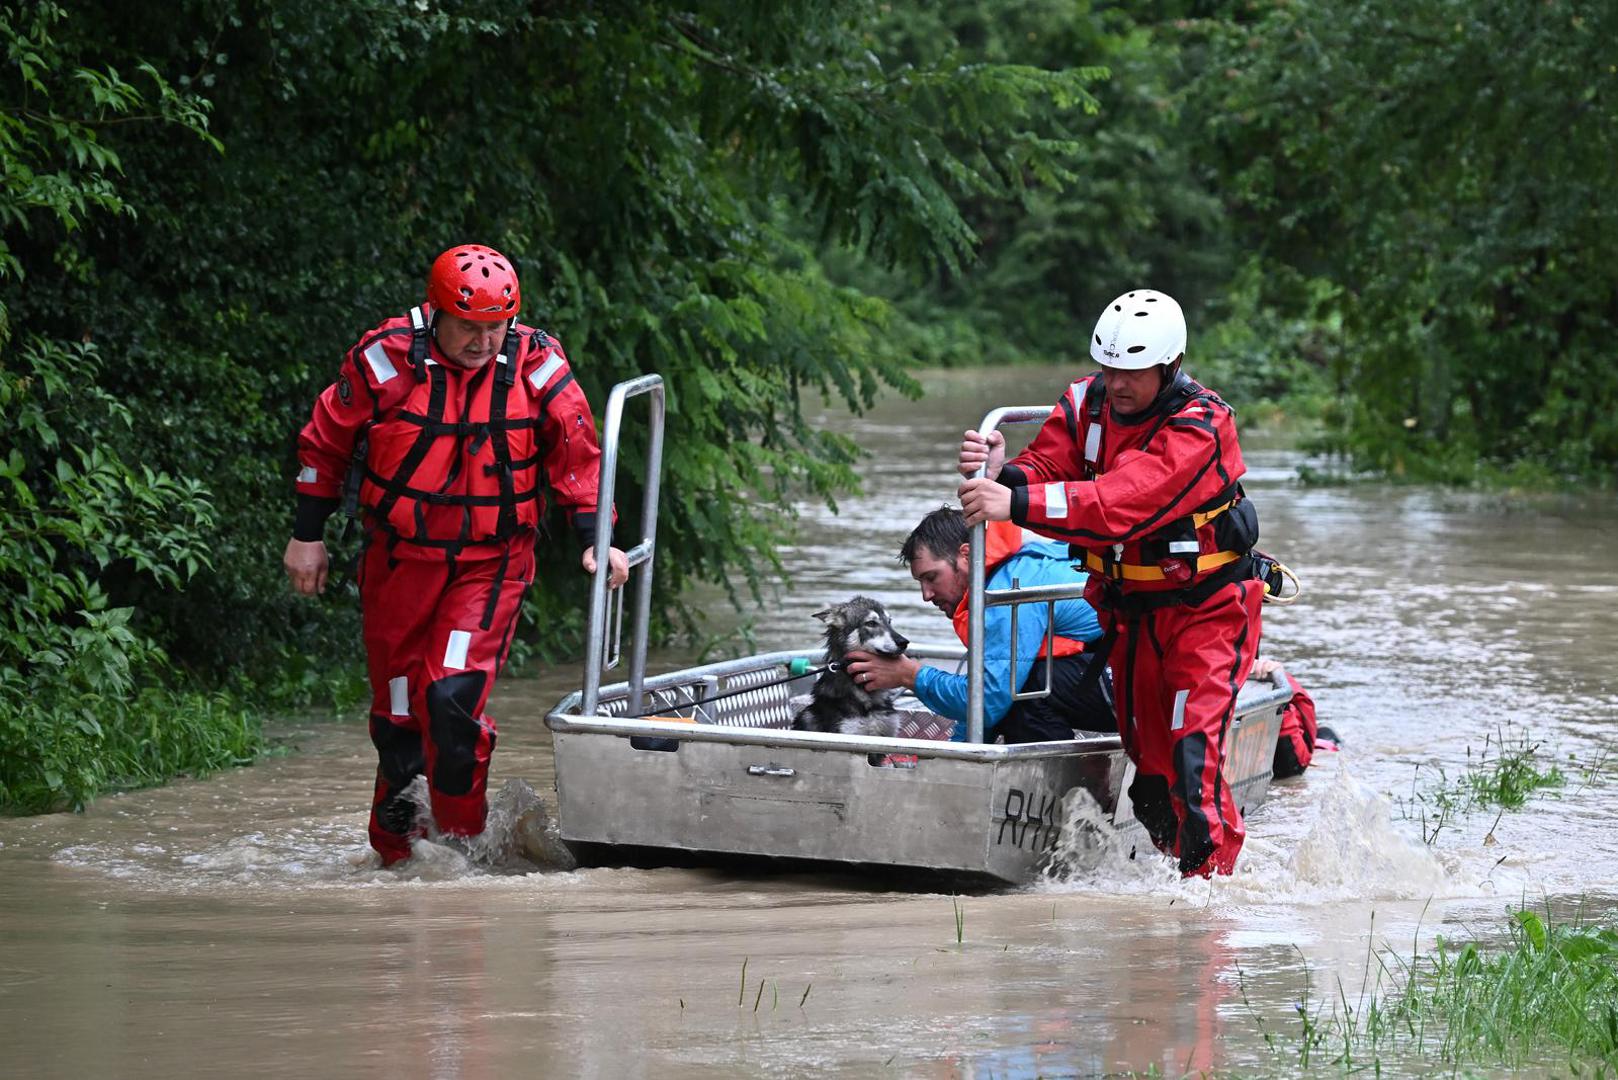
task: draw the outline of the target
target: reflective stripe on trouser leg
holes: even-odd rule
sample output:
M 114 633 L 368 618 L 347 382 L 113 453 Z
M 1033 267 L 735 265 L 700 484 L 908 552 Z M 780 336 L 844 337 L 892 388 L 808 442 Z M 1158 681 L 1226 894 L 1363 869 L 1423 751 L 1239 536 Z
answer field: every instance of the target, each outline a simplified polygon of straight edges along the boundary
M 414 805 L 399 794 L 425 767 L 421 712 L 413 709 L 412 698 L 419 695 L 421 642 L 446 572 L 442 563 L 402 560 L 390 567 L 386 544 L 373 540 L 363 550 L 360 575 L 363 634 L 372 699 L 370 733 L 379 761 L 368 831 L 371 844 L 388 864 L 409 856 L 409 839 L 417 833 Z
M 463 554 L 454 577 L 442 593 L 423 645 L 424 682 L 419 701 L 425 724 L 426 769 L 435 825 L 447 835 L 474 835 L 482 831 L 487 811 L 486 792 L 489 767 L 497 737 L 495 722 L 483 712 L 495 679 L 508 654 L 511 634 L 534 567 L 532 534 L 512 540 L 506 558 L 468 560 Z M 481 628 L 486 617 L 490 629 Z
M 1230 873 L 1245 837 L 1245 828 L 1223 771 L 1237 693 L 1254 659 L 1258 644 L 1261 588 L 1245 580 L 1226 587 L 1199 607 L 1168 610 L 1163 639 L 1170 642 L 1163 659 L 1163 679 L 1159 697 L 1166 711 L 1173 712 L 1175 687 L 1190 687 L 1184 702 L 1182 727 L 1168 730 L 1172 798 L 1179 821 L 1178 850 L 1183 874 Z
M 391 717 L 372 714 L 370 721 L 370 736 L 378 755 L 378 767 L 368 830 L 371 845 L 381 854 L 385 865 L 409 857 L 409 840 L 422 834 L 416 823 L 417 805 L 403 795 L 403 791 L 424 767 L 424 747 L 421 733 L 408 715 L 401 722 Z

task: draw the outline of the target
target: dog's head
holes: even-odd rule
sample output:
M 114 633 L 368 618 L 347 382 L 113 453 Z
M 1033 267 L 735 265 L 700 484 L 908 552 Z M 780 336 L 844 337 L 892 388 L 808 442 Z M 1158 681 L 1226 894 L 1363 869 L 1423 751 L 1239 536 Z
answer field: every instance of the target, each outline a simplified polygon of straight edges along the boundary
M 826 624 L 827 650 L 829 656 L 842 656 L 852 651 L 863 650 L 886 656 L 899 656 L 908 648 L 909 640 L 894 630 L 889 616 L 880 601 L 857 595 L 849 601 L 815 613 L 815 617 Z

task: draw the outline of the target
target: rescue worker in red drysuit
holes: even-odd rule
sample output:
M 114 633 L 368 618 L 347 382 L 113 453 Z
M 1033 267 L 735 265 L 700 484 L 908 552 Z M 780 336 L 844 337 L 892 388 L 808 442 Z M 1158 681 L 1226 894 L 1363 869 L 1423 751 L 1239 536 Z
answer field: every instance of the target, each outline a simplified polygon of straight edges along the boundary
M 368 332 L 348 351 L 336 382 L 320 395 L 299 437 L 296 520 L 283 562 L 296 591 L 309 596 L 324 590 L 329 564 L 322 538 L 324 523 L 346 496 L 364 513 L 365 541 L 358 572 L 371 699 L 370 733 L 379 761 L 368 836 L 386 866 L 408 857 L 417 828 L 414 807 L 401 793 L 416 775 L 426 775 L 435 827 L 444 835 L 473 836 L 485 827 L 487 774 L 497 731 L 484 709 L 496 675 L 507 657 L 522 597 L 534 578 L 535 548 L 547 485 L 584 547 L 582 567 L 593 574 L 599 451 L 593 416 L 559 343 L 543 331 L 519 324 L 520 284 L 510 261 L 489 247 L 463 244 L 441 253 L 430 269 L 426 302 Z M 625 555 L 612 548 L 609 575 L 614 588 L 628 576 Z
M 962 483 L 960 495 L 969 523 L 1008 519 L 1047 536 L 1066 540 L 1091 574 L 1086 594 L 1112 637 L 1110 656 L 1121 739 L 1138 772 L 1128 791 L 1137 817 L 1159 849 L 1176 857 L 1184 875 L 1230 874 L 1244 839 L 1244 825 L 1222 772 L 1236 695 L 1257 653 L 1263 592 L 1248 553 L 1257 538 L 1257 517 L 1237 483 L 1245 471 L 1232 411 L 1221 399 L 1180 372 L 1187 336 L 1179 305 L 1164 293 L 1141 289 L 1121 295 L 1105 309 L 1092 336 L 1091 353 L 1103 370 L 1073 383 L 1027 449 L 1008 463 L 1001 435 L 966 431 L 958 467 L 969 478 L 982 466 L 987 476 Z
M 1280 730 L 1272 766 L 1273 779 L 1285 779 L 1300 775 L 1308 768 L 1317 752 L 1322 750 L 1335 751 L 1338 747 L 1338 737 L 1332 729 L 1318 724 L 1315 702 L 1298 681 L 1274 659 L 1257 658 L 1250 679 L 1271 680 L 1275 672 L 1282 671 L 1293 696 L 1282 713 Z

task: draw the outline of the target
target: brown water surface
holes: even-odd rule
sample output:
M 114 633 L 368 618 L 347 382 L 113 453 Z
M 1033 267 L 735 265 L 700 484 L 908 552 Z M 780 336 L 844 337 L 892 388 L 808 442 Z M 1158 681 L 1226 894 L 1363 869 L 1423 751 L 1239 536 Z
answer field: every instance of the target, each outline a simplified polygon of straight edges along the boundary
M 1526 902 L 1605 915 L 1618 905 L 1613 769 L 1586 767 L 1617 748 L 1618 683 L 1609 658 L 1618 639 L 1618 511 L 1609 500 L 1458 495 L 1378 484 L 1304 489 L 1292 480 L 1302 457 L 1249 432 L 1247 489 L 1263 507 L 1263 544 L 1305 577 L 1306 601 L 1266 612 L 1266 651 L 1287 661 L 1347 744 L 1254 813 L 1238 873 L 1228 881 L 1183 883 L 1159 860 L 1112 861 L 1084 879 L 956 899 L 857 876 L 744 869 L 595 869 L 561 874 L 475 867 L 449 848 L 431 848 L 404 874 L 374 868 L 362 835 L 373 763 L 362 721 L 287 731 L 298 752 L 215 778 L 102 799 L 86 813 L 0 821 L 0 1004 L 7 1076 L 753 1076 L 757 1075 L 1066 1076 L 1153 1069 L 1171 1076 L 1216 1066 L 1290 1076 L 1297 1060 L 1267 1051 L 1263 1027 L 1296 1043 L 1295 1003 L 1361 987 L 1368 948 L 1430 946 L 1434 936 L 1498 935 L 1506 908 Z M 907 636 L 938 641 L 950 632 L 891 557 L 910 524 L 952 494 L 953 446 L 989 405 L 1054 402 L 1067 376 L 1050 368 L 927 374 L 923 403 L 888 402 L 867 418 L 822 417 L 872 449 L 863 495 L 843 500 L 838 515 L 808 504 L 785 558 L 794 581 L 750 620 L 760 649 L 808 644 L 819 605 L 861 591 L 888 601 Z M 1498 738 L 1531 740 L 1568 781 L 1514 813 L 1482 808 L 1449 815 L 1430 842 L 1436 810 L 1412 797 L 1475 766 Z M 494 783 L 519 777 L 546 794 L 555 778 L 542 713 L 579 681 L 570 669 L 502 683 L 492 709 L 502 726 Z M 1425 1072 L 1415 1059 L 1391 1071 Z

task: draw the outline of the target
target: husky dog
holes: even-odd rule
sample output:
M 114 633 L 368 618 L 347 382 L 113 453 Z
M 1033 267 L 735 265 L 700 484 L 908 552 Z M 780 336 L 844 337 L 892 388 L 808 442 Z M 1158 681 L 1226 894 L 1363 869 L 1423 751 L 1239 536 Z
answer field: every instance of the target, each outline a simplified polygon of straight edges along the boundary
M 829 669 L 817 678 L 810 701 L 794 718 L 794 729 L 855 735 L 893 737 L 898 731 L 901 718 L 892 706 L 898 690 L 867 692 L 843 670 L 849 652 L 860 650 L 891 657 L 903 654 L 910 641 L 894 630 L 889 616 L 881 602 L 859 595 L 846 602 L 814 614 L 826 625 L 826 658 Z

